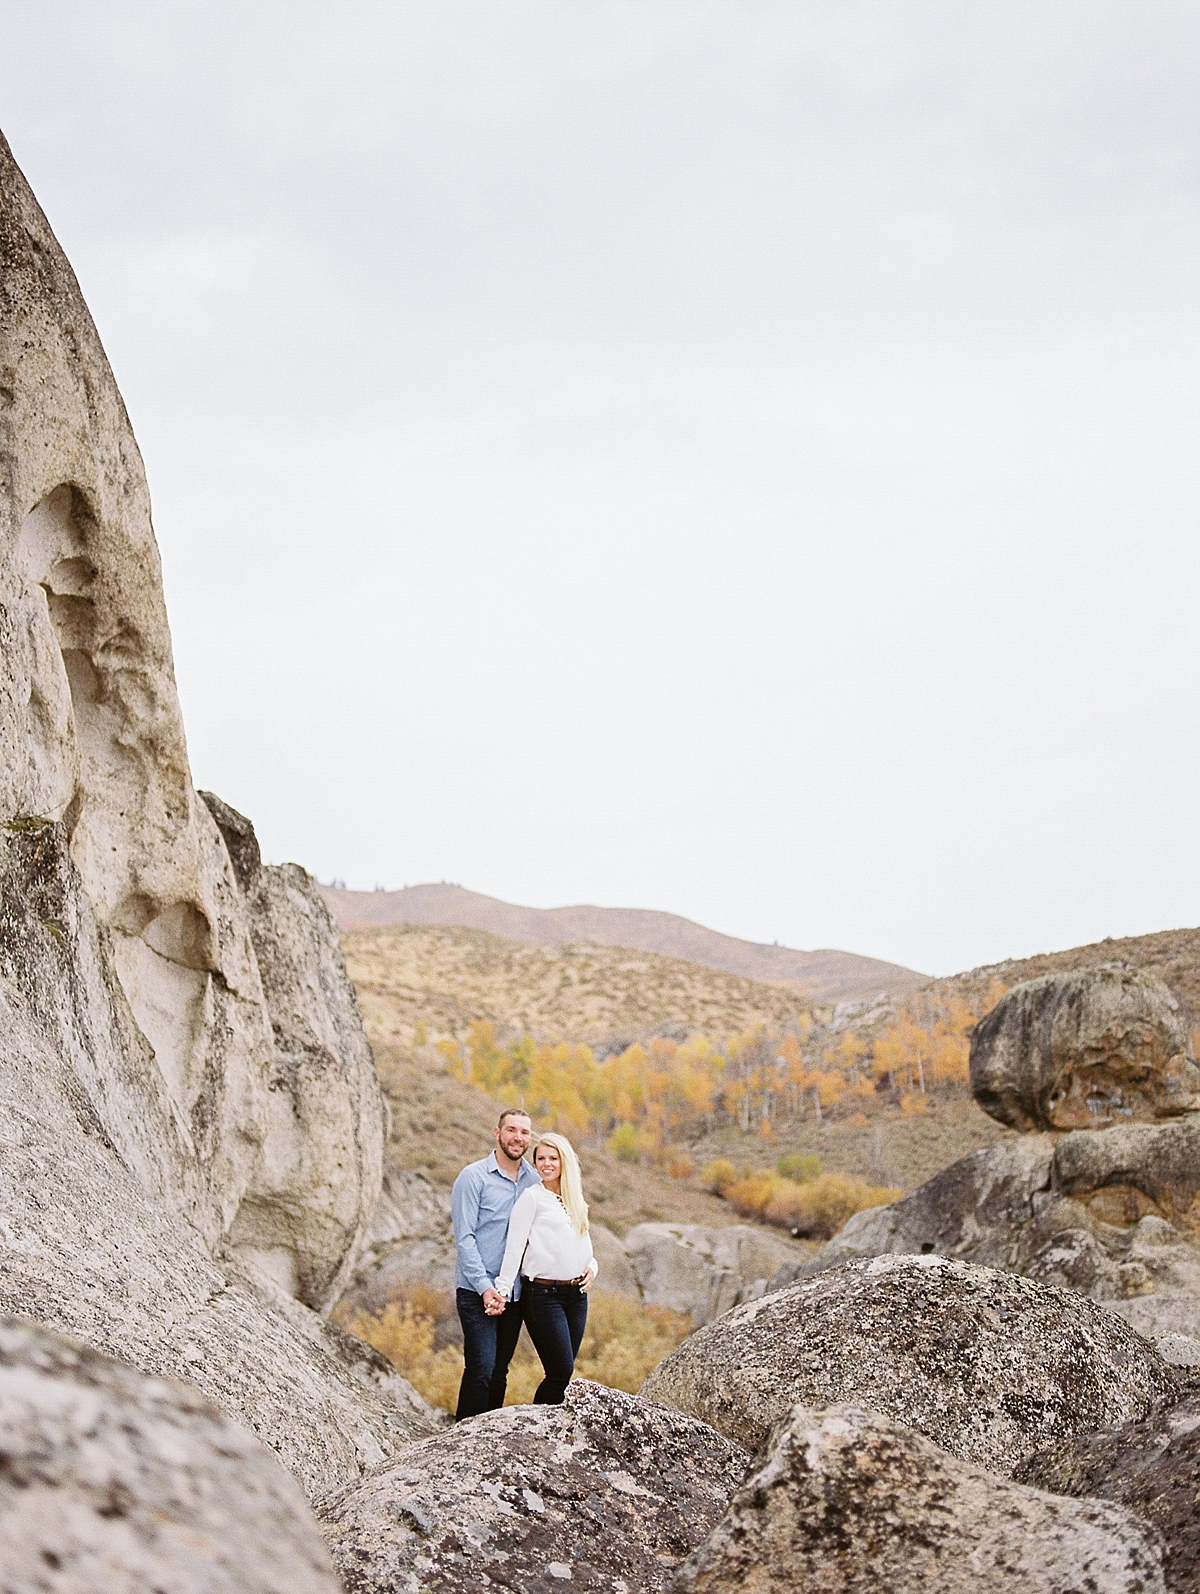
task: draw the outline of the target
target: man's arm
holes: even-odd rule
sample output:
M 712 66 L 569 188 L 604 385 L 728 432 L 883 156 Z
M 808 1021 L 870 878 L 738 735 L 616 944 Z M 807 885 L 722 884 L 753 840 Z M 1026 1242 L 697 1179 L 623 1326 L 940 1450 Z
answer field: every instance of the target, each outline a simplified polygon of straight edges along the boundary
M 478 1174 L 469 1168 L 460 1173 L 453 1186 L 451 1204 L 452 1219 L 459 1262 L 471 1288 L 482 1296 L 494 1287 L 480 1256 L 476 1238 L 482 1182 Z

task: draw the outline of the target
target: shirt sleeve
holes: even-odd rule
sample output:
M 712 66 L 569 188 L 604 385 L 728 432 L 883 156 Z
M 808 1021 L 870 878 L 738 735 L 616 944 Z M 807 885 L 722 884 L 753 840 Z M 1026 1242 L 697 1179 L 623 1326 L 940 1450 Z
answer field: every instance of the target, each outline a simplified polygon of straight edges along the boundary
M 497 1291 L 507 1299 L 510 1295 L 531 1232 L 537 1209 L 538 1188 L 530 1188 L 517 1198 L 512 1210 L 503 1261 L 496 1283 Z
M 479 1216 L 481 1181 L 472 1169 L 465 1169 L 456 1179 L 452 1190 L 451 1205 L 452 1220 L 459 1263 L 471 1288 L 481 1295 L 493 1285 L 479 1253 L 476 1234 Z

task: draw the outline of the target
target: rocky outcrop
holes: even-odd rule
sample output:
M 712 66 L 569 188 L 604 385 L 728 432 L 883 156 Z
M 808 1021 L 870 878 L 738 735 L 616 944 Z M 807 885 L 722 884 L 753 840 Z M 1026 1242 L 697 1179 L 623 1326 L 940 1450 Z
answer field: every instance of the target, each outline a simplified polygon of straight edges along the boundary
M 149 1378 L 41 1328 L 7 1319 L 0 1322 L 0 1556 L 5 1594 L 77 1594 L 81 1590 L 171 1590 L 173 1594 L 337 1594 L 340 1585 L 300 1488 L 269 1452 L 185 1385 Z
M 816 1412 L 796 1407 L 775 1436 L 763 1464 L 748 1477 L 716 1530 L 679 1570 L 673 1594 L 768 1594 L 815 1588 L 833 1594 L 1075 1594 L 1154 1594 L 1163 1587 L 1161 1542 L 1153 1527 L 1121 1506 L 1094 1500 L 1070 1501 L 999 1478 L 871 1412 L 840 1406 Z
M 742 1224 L 716 1229 L 699 1225 L 646 1223 L 630 1229 L 623 1244 L 644 1301 L 687 1314 L 698 1327 L 740 1303 L 764 1294 L 769 1280 L 796 1255 L 793 1247 L 762 1230 Z
M 348 1594 L 422 1587 L 467 1594 L 495 1585 L 521 1590 L 551 1589 L 560 1585 L 621 1594 L 663 1589 L 672 1571 L 720 1519 L 746 1468 L 746 1454 L 705 1425 L 618 1391 L 575 1381 L 561 1406 L 510 1407 L 461 1423 L 448 1433 L 413 1446 L 397 1463 L 316 1505 Z
M 1006 1273 L 934 1257 L 885 1256 L 853 1262 L 735 1309 L 690 1337 L 650 1374 L 641 1392 L 704 1421 L 752 1451 L 794 1404 L 863 1406 L 926 1436 L 961 1459 L 1006 1475 L 1023 1456 L 1053 1440 L 1140 1417 L 1177 1391 L 1177 1376 L 1128 1325 L 1082 1296 L 1033 1283 Z
M 152 1374 L 185 1378 L 269 1445 L 310 1491 L 324 1492 L 391 1458 L 410 1440 L 436 1430 L 440 1419 L 379 1359 L 321 1322 L 362 1245 L 378 1194 L 384 1128 L 382 1099 L 328 917 L 303 871 L 263 869 L 248 821 L 192 791 L 144 473 L 121 400 L 71 270 L 0 139 L 0 1034 L 0 1310 L 36 1319 Z
M 1165 1547 L 1164 1569 L 1167 1588 L 1175 1594 L 1193 1594 L 1200 1585 L 1200 1517 L 1195 1506 L 1200 1495 L 1200 1396 L 1194 1389 L 1190 1395 L 1145 1420 L 1081 1436 L 1069 1444 L 1041 1450 L 1024 1459 L 1017 1471 L 1018 1479 L 1058 1494 L 1114 1502 L 1132 1510 L 1160 1531 Z
M 1160 980 L 1124 966 L 1110 965 L 1032 980 L 1009 991 L 973 1031 L 970 1062 L 971 1086 L 977 1101 L 992 1117 L 1021 1130 L 1095 1129 L 1122 1122 L 1155 1122 L 1200 1108 L 1200 1072 L 1187 1053 L 1187 1035 L 1178 1003 Z

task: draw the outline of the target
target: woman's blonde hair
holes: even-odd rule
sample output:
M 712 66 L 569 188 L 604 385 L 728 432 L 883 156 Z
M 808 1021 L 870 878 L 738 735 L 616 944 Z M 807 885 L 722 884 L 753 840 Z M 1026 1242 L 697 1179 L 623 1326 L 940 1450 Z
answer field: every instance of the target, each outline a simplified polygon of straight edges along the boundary
M 579 1160 L 569 1140 L 563 1135 L 552 1132 L 545 1132 L 538 1135 L 532 1148 L 531 1154 L 536 1169 L 536 1152 L 541 1145 L 549 1145 L 558 1152 L 561 1164 L 561 1177 L 560 1188 L 563 1204 L 574 1227 L 581 1236 L 588 1233 L 588 1206 L 584 1198 Z

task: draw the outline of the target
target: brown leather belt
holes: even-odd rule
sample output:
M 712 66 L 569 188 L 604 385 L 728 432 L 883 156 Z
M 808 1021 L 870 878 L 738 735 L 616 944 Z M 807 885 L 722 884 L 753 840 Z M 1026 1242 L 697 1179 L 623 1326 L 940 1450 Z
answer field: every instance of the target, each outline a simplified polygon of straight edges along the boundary
M 555 1279 L 543 1277 L 534 1277 L 531 1282 L 556 1286 L 576 1286 L 581 1284 L 586 1274 L 582 1274 L 574 1278 L 566 1280 Z

